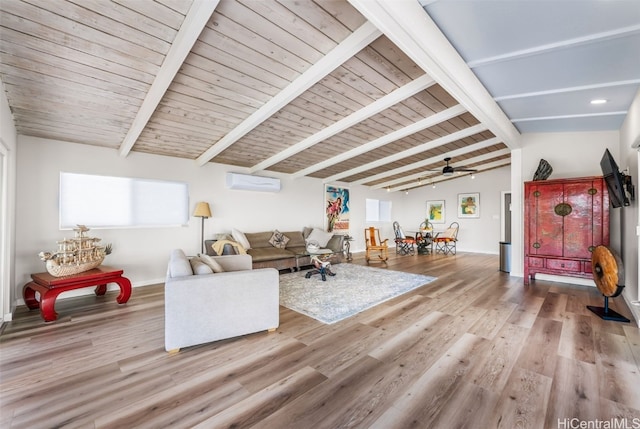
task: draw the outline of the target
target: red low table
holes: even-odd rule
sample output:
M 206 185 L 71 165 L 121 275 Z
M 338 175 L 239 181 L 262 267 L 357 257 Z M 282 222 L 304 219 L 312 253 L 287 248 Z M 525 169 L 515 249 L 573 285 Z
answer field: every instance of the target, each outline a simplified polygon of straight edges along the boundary
M 23 286 L 23 295 L 25 303 L 29 309 L 40 309 L 42 317 L 46 322 L 57 320 L 57 314 L 54 309 L 55 301 L 58 295 L 63 292 L 86 287 L 97 286 L 94 293 L 99 296 L 106 293 L 108 283 L 117 283 L 120 288 L 120 293 L 116 299 L 119 304 L 124 304 L 129 300 L 131 293 L 131 284 L 128 278 L 122 276 L 123 270 L 107 266 L 98 267 L 75 275 L 60 277 L 53 276 L 47 272 L 31 274 L 32 281 Z M 35 291 L 40 293 L 40 302 L 35 297 Z

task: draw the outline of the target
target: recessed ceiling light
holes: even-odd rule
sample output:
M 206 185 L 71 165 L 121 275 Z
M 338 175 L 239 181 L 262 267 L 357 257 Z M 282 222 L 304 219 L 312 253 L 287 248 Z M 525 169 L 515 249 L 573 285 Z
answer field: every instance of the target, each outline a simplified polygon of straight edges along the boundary
M 607 100 L 605 99 L 594 99 L 590 101 L 590 104 L 595 105 L 599 104 L 603 104 L 607 103 Z

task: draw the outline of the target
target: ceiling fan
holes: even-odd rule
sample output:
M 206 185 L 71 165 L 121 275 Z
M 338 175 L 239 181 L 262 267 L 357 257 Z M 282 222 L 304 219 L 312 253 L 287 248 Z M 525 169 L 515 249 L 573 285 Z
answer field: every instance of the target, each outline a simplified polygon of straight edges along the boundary
M 473 173 L 478 171 L 477 169 L 473 169 L 462 166 L 458 167 L 454 167 L 449 165 L 449 161 L 450 162 L 452 158 L 451 157 L 447 157 L 443 159 L 446 163 L 446 165 L 447 166 L 443 167 L 442 172 L 443 176 L 451 176 L 456 172 L 469 172 Z M 440 171 L 438 170 L 430 170 L 433 171 Z

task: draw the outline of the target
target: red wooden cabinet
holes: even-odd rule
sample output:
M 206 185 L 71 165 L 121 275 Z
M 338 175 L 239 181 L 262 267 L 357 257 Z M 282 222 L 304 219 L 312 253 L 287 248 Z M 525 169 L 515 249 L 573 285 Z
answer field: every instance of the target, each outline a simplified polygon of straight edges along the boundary
M 591 253 L 596 245 L 609 245 L 609 197 L 605 182 L 601 176 L 592 177 L 525 182 L 525 217 L 524 282 L 528 285 L 530 277 L 535 278 L 535 273 L 541 273 L 593 279 L 591 265 Z

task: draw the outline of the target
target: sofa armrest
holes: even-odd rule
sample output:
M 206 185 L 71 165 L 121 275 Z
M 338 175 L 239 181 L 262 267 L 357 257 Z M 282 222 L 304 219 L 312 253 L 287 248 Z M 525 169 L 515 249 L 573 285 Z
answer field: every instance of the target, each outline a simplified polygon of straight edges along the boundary
M 329 241 L 326 247 L 330 249 L 335 253 L 339 253 L 341 254 L 344 250 L 344 235 L 335 234 Z
M 216 260 L 220 264 L 226 273 L 227 272 L 250 270 L 252 269 L 252 257 L 247 254 L 243 254 L 239 255 L 232 255 L 212 256 L 212 259 Z
M 276 329 L 279 324 L 279 279 L 277 270 L 270 268 L 172 278 L 165 283 L 165 349 L 171 350 L 270 329 Z

